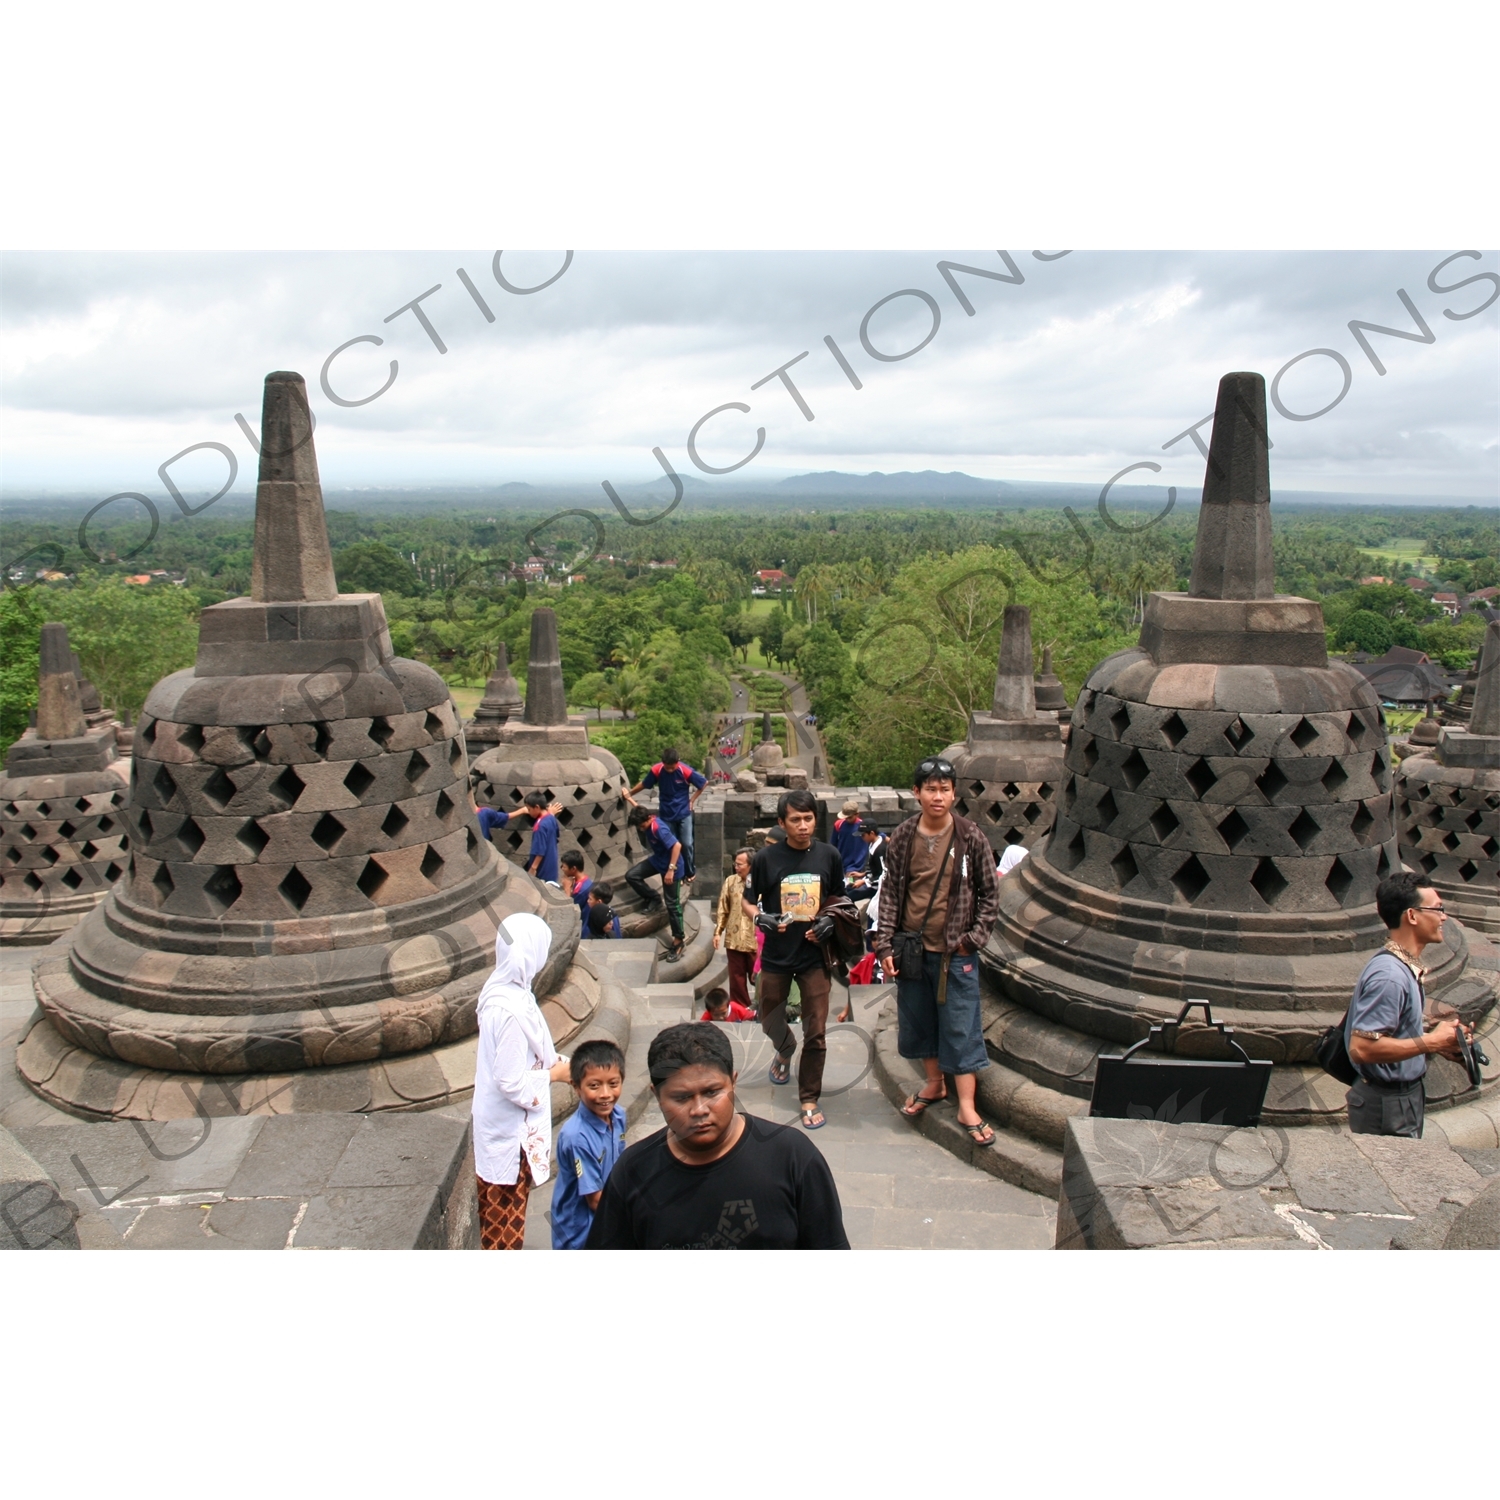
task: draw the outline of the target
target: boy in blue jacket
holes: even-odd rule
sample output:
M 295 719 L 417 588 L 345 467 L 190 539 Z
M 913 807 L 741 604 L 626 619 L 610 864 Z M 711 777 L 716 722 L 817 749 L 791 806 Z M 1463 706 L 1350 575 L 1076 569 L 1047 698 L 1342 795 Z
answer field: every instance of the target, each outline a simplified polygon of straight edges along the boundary
M 578 1107 L 560 1129 L 556 1141 L 557 1180 L 551 1208 L 553 1250 L 583 1249 L 606 1181 L 623 1150 L 627 1116 L 618 1102 L 623 1086 L 624 1057 L 617 1045 L 604 1039 L 582 1043 L 570 1059 L 570 1079 L 579 1099 Z

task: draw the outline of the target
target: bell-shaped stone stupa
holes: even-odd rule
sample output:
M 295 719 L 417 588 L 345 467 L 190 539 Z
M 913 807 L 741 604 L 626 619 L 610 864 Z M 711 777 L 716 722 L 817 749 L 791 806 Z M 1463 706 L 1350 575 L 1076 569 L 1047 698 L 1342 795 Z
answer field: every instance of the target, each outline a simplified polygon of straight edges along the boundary
M 496 925 L 513 911 L 538 912 L 554 929 L 551 957 L 535 988 L 542 997 L 556 989 L 579 939 L 572 903 L 501 861 L 477 831 L 459 722 L 445 683 L 430 667 L 394 656 L 379 594 L 337 594 L 302 376 L 280 371 L 266 377 L 251 594 L 203 610 L 196 665 L 158 682 L 141 712 L 130 777 L 130 870 L 63 948 L 39 958 L 34 983 L 44 1017 L 21 1043 L 17 1066 L 36 1091 L 74 1111 L 145 1119 L 206 1112 L 380 1111 L 440 1103 L 472 1087 L 476 995 L 493 962 Z
M 982 827 L 997 853 L 1016 843 L 1034 850 L 1053 826 L 1057 793 L 1066 775 L 1063 763 L 1064 748 L 1056 712 L 1038 711 L 1031 639 L 1031 608 L 1010 604 L 1004 611 L 998 666 L 990 711 L 971 713 L 967 740 L 944 751 L 956 768 L 957 811 Z
M 510 669 L 506 644 L 502 642 L 498 644 L 495 666 L 487 681 L 484 693 L 473 718 L 464 724 L 465 739 L 471 759 L 476 759 L 488 748 L 499 742 L 501 727 L 512 720 L 521 718 L 524 708 L 518 684 Z
M 1471 714 L 1466 728 L 1443 727 L 1432 753 L 1415 754 L 1402 761 L 1396 773 L 1396 812 L 1401 857 L 1408 867 L 1428 875 L 1451 913 L 1468 926 L 1500 936 L 1500 621 L 1489 622 L 1482 644 Z
M 1321 1032 L 1342 1016 L 1363 963 L 1386 939 L 1372 900 L 1380 878 L 1400 868 L 1391 813 L 1391 764 L 1379 700 L 1355 668 L 1328 660 L 1320 606 L 1274 592 L 1264 379 L 1237 372 L 1220 382 L 1189 592 L 1150 594 L 1139 646 L 1108 658 L 1091 673 L 1073 710 L 1066 776 L 1053 836 L 1001 884 L 1001 913 L 983 961 L 1008 1000 L 986 1030 L 991 1052 L 1014 1071 L 1064 1095 L 1088 1097 L 1097 1053 L 1134 1042 L 1190 999 L 1208 999 L 1251 1054 L 1276 1062 L 1264 1117 L 1275 1124 L 1332 1120 L 1344 1109 L 1344 1089 L 1316 1067 L 1312 1051 Z M 1486 940 L 1449 921 L 1445 946 L 1428 949 L 1428 992 L 1477 1019 L 1496 1002 L 1495 950 Z M 1429 1107 L 1474 1099 L 1461 1068 L 1434 1058 L 1428 1085 Z M 1197 1031 L 1179 1044 L 1218 1056 L 1216 1034 Z
M 472 778 L 477 799 L 512 815 L 521 810 L 526 793 L 537 791 L 562 804 L 560 851 L 576 848 L 583 853 L 589 874 L 619 880 L 632 862 L 634 849 L 629 833 L 624 793 L 630 784 L 616 756 L 589 742 L 584 721 L 568 717 L 554 610 L 542 607 L 532 613 L 524 714 L 495 725 L 496 743 L 474 761 Z M 529 826 L 524 817 L 513 817 L 509 825 L 492 833 L 497 847 L 514 864 L 524 866 L 530 841 Z M 627 899 L 622 886 L 621 905 Z
M 1052 649 L 1049 645 L 1044 647 L 1042 668 L 1035 681 L 1035 699 L 1038 712 L 1065 713 L 1068 707 L 1063 684 L 1053 669 L 1052 658 Z
M 125 871 L 129 837 L 122 809 L 128 782 L 129 765 L 118 758 L 115 727 L 107 710 L 93 723 L 87 710 L 64 625 L 47 622 L 41 630 L 36 726 L 23 732 L 9 750 L 0 784 L 0 940 L 7 944 L 48 945 L 97 905 L 111 884 Z
M 774 736 L 770 711 L 764 711 L 762 715 L 761 738 L 751 753 L 751 769 L 762 778 L 785 770 L 785 756 L 781 746 Z

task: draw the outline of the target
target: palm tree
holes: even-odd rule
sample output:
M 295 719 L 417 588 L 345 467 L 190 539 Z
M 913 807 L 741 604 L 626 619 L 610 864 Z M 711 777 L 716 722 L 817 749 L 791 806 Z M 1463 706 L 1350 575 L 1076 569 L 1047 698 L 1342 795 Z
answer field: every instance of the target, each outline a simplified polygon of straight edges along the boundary
M 804 607 L 807 613 L 807 623 L 811 625 L 817 622 L 818 608 L 827 602 L 832 586 L 832 580 L 826 567 L 814 564 L 803 567 L 796 577 L 796 598 Z
M 605 701 L 618 710 L 624 719 L 631 718 L 644 701 L 648 687 L 637 670 L 627 667 L 616 674 L 608 689 L 608 695 Z

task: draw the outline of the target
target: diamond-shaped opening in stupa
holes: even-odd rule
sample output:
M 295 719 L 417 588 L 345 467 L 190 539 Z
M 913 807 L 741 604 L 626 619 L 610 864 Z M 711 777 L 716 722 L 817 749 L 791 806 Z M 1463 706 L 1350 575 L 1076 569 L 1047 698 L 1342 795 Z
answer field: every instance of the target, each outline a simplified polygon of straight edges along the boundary
M 242 884 L 232 866 L 218 866 L 203 886 L 204 894 L 217 915 L 226 911 L 238 900 L 242 890 Z
M 1288 887 L 1290 883 L 1280 871 L 1273 859 L 1261 857 L 1249 882 L 1267 906 L 1274 907 L 1276 901 Z
M 1110 862 L 1110 867 L 1115 876 L 1117 887 L 1123 890 L 1139 873 L 1139 867 L 1127 843 Z
M 1202 896 L 1212 880 L 1195 855 L 1190 855 L 1178 868 L 1171 878 L 1171 883 L 1188 904 L 1193 904 Z
M 312 884 L 294 865 L 279 884 L 278 891 L 294 911 L 299 912 L 303 909 L 312 893 Z
M 1184 772 L 1184 778 L 1192 789 L 1196 797 L 1200 800 L 1213 788 L 1218 778 L 1206 760 L 1199 758 Z
M 291 766 L 287 766 L 279 776 L 273 781 L 268 789 L 272 797 L 280 803 L 284 809 L 293 807 L 305 789 L 305 784 Z
M 1335 857 L 1324 884 L 1342 907 L 1354 883 L 1354 875 L 1344 863 L 1342 859 Z
M 1309 815 L 1308 809 L 1303 808 L 1289 827 L 1288 833 L 1304 854 L 1321 832 L 1321 828 L 1317 821 Z
M 1150 774 L 1150 769 L 1138 749 L 1133 749 L 1119 768 L 1128 790 L 1135 792 Z
M 325 812 L 311 831 L 310 839 L 326 852 L 331 851 L 346 831 L 345 826 L 331 814 Z

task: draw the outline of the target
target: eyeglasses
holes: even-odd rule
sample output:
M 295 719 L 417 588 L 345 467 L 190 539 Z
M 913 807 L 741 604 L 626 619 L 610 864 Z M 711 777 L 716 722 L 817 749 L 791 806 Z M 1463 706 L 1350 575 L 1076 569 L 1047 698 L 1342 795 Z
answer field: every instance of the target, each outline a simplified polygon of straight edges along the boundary
M 919 763 L 914 774 L 914 783 L 920 783 L 929 779 L 954 779 L 955 769 L 951 762 L 940 757 L 926 759 Z

